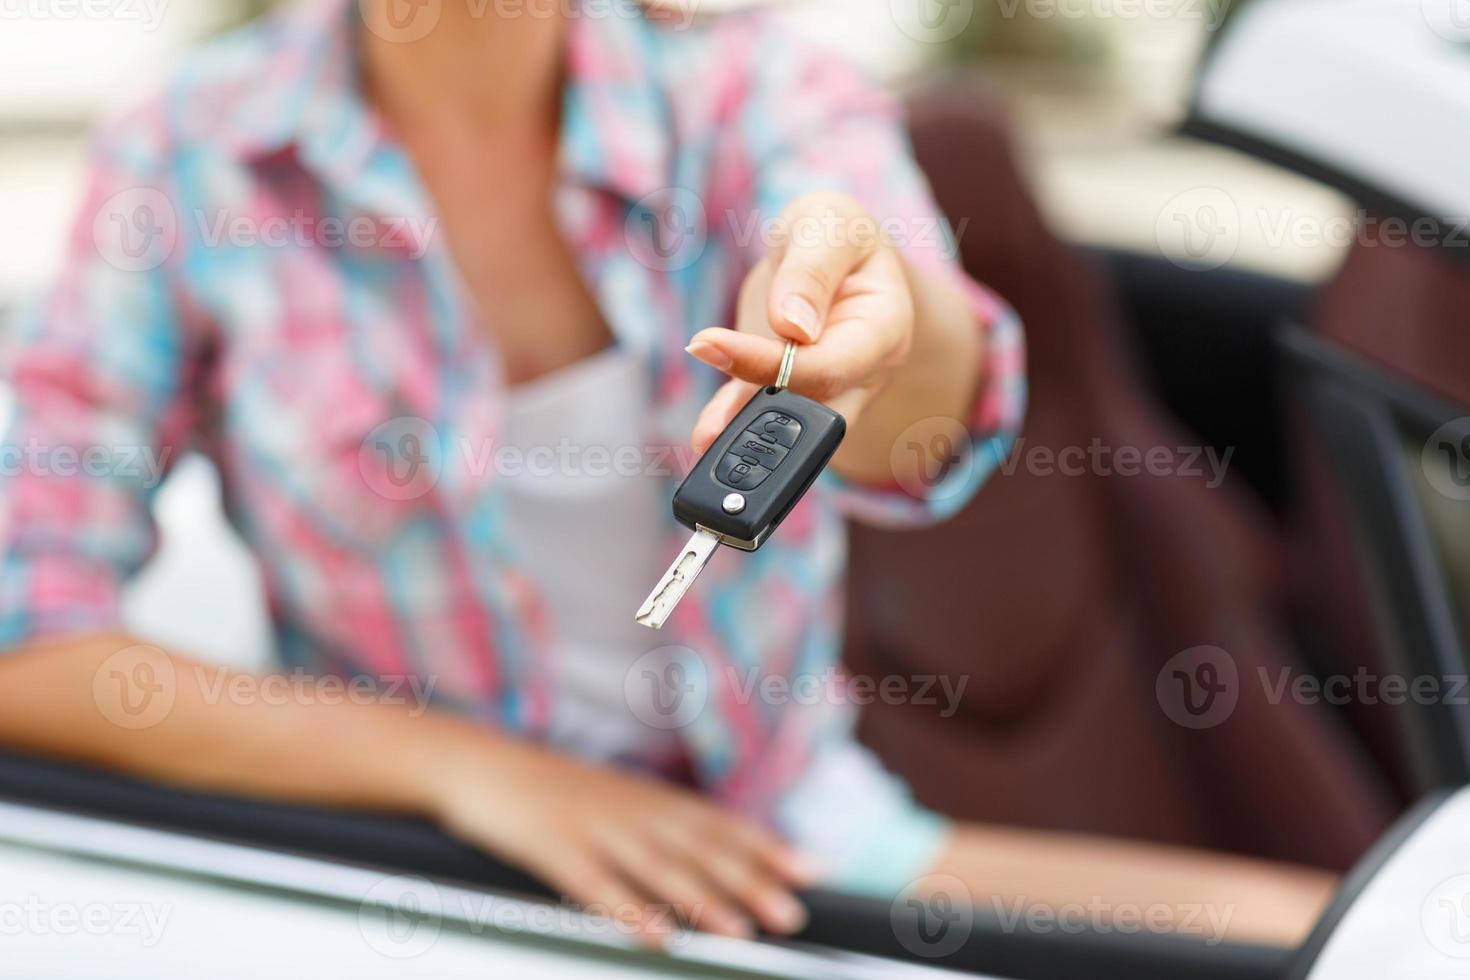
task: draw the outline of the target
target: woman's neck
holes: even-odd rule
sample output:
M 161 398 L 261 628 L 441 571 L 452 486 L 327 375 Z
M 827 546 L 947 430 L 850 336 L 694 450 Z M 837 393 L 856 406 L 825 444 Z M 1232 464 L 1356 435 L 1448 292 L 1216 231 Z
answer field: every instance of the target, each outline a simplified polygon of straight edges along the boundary
M 398 130 L 470 125 L 481 131 L 554 125 L 560 101 L 563 41 L 567 18 L 558 0 L 523 0 L 514 6 L 515 14 L 497 13 L 493 0 L 458 0 L 441 4 L 435 25 L 422 37 L 411 41 L 392 41 L 365 26 L 359 33 L 368 96 Z M 403 0 L 371 0 L 388 6 Z

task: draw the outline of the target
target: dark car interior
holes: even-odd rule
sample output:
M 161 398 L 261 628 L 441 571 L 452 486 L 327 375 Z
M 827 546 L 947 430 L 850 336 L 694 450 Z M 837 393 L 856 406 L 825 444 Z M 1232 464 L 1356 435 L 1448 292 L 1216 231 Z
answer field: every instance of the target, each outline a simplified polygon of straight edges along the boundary
M 968 75 L 917 93 L 910 103 L 912 141 L 945 211 L 973 228 L 960 244 L 965 267 L 1017 306 L 1028 332 L 1032 403 L 1021 449 L 1091 444 L 1231 451 L 1228 478 L 1219 487 L 1194 469 L 1128 478 L 1031 473 L 1025 464 L 997 477 L 943 530 L 896 533 L 853 528 L 847 665 L 854 674 L 964 673 L 972 678 L 956 715 L 914 703 L 865 708 L 861 735 L 928 805 L 958 817 L 1223 850 L 1348 872 L 1424 797 L 1470 780 L 1470 707 L 1449 695 L 1421 705 L 1274 702 L 1256 676 L 1353 674 L 1464 677 L 1470 648 L 1470 331 L 1470 263 L 1434 247 L 1357 248 L 1321 289 L 1228 267 L 1210 272 L 1184 268 L 1160 256 L 1076 249 L 1048 231 L 1017 168 L 999 100 Z M 65 765 L 8 755 L 0 759 L 0 796 L 525 895 L 545 894 L 538 884 L 418 822 L 181 793 Z M 812 893 L 812 924 L 795 940 L 1022 980 L 1266 980 L 1291 976 L 1293 952 L 1143 935 L 1030 933 L 981 919 L 963 947 L 942 957 L 916 958 L 893 939 L 889 904 Z M 1228 722 L 1197 731 L 1171 723 L 1156 703 L 1155 680 L 1172 656 L 1202 643 L 1230 650 L 1242 675 L 1240 702 Z

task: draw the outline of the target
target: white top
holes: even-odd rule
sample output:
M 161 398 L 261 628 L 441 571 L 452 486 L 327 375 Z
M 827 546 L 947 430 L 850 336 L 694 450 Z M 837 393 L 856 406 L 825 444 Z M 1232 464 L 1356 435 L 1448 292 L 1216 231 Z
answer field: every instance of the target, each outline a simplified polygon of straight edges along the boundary
M 507 507 L 505 526 L 509 542 L 548 603 L 557 661 L 551 739 L 582 758 L 656 768 L 675 760 L 680 749 L 677 731 L 654 729 L 642 723 L 627 700 L 643 688 L 624 681 L 641 656 L 669 642 L 634 621 L 634 614 L 668 562 L 666 524 L 670 480 L 647 465 L 643 449 L 651 398 L 646 365 L 621 349 L 611 349 L 512 390 L 506 418 L 500 480 Z

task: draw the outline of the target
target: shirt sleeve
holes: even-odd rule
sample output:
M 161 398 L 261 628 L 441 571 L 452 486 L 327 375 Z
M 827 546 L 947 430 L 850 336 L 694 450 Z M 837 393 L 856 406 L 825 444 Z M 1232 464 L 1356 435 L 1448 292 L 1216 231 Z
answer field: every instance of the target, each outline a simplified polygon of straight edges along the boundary
M 945 423 L 937 419 L 914 430 L 915 439 L 949 438 L 953 447 L 949 466 L 932 480 L 882 486 L 857 485 L 828 471 L 824 478 L 848 516 L 883 525 L 915 525 L 944 519 L 960 511 L 1009 452 L 1020 429 L 1026 405 L 1024 334 L 1017 313 L 991 292 L 968 278 L 958 265 L 956 240 L 910 150 L 898 101 L 838 54 L 800 40 L 776 18 L 763 34 L 756 76 L 752 80 L 739 135 L 751 161 L 753 206 L 762 219 L 774 218 L 794 199 L 808 192 L 841 191 L 860 201 L 915 268 L 952 278 L 968 297 L 986 341 L 981 389 L 969 418 Z M 759 259 L 760 241 L 753 241 L 750 262 Z
M 775 806 L 775 824 L 802 854 L 815 861 L 825 876 L 825 883 L 838 891 L 891 901 L 916 879 L 930 872 L 949 838 L 952 825 L 946 819 L 920 806 L 900 779 L 885 770 L 877 758 L 848 732 L 832 733 L 814 748 L 804 771 L 787 789 Z
M 73 225 L 61 271 L 53 286 L 21 313 L 3 336 L 3 370 L 11 401 L 0 450 L 0 650 L 52 635 L 111 629 L 120 626 L 120 584 L 149 558 L 156 540 L 148 503 L 166 472 L 188 421 L 180 391 L 184 345 L 168 280 L 177 231 L 172 191 L 162 176 L 155 131 L 134 119 L 127 126 L 100 140 L 90 160 L 82 207 Z

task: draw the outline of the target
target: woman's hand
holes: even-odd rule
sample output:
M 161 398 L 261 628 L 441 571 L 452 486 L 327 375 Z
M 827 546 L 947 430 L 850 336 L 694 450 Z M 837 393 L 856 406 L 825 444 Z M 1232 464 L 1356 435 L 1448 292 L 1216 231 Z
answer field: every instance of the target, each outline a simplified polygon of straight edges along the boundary
M 732 377 L 706 406 L 695 427 L 692 441 L 697 452 L 705 451 L 759 387 L 774 382 L 787 339 L 804 345 L 794 365 L 790 389 L 832 406 L 851 424 L 909 354 L 915 323 L 914 302 L 903 260 L 879 232 L 878 224 L 854 199 L 842 194 L 809 194 L 794 201 L 772 227 L 769 254 L 748 274 L 739 295 L 736 329 L 712 328 L 697 333 L 686 350 L 693 356 Z
M 646 941 L 656 942 L 682 924 L 741 939 L 752 935 L 756 924 L 773 933 L 791 933 L 805 924 L 805 912 L 792 891 L 811 883 L 811 871 L 794 851 L 765 830 L 689 792 L 651 779 L 584 764 L 536 747 L 494 737 L 438 772 L 432 810 L 442 825 L 458 837 L 524 869 L 567 898 L 626 927 Z
M 790 389 L 831 406 L 846 418 L 849 434 L 832 462 L 837 472 L 857 481 L 885 484 L 928 473 L 948 462 L 892 453 L 902 434 L 921 419 L 953 419 L 961 425 L 971 416 L 984 359 L 983 335 L 971 306 L 955 278 L 916 270 L 886 238 L 880 225 L 855 199 L 839 193 L 808 194 L 794 201 L 772 227 L 769 252 L 748 275 L 739 294 L 736 329 L 712 328 L 696 333 L 687 349 L 692 356 L 731 376 L 704 408 L 692 432 L 692 448 L 703 454 L 760 386 L 774 382 L 787 339 L 803 344 L 794 363 Z

